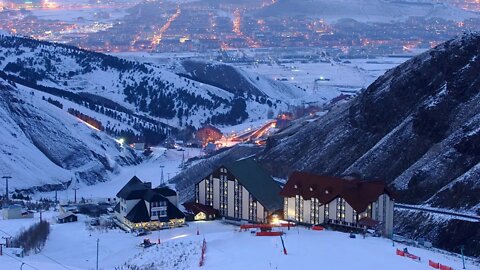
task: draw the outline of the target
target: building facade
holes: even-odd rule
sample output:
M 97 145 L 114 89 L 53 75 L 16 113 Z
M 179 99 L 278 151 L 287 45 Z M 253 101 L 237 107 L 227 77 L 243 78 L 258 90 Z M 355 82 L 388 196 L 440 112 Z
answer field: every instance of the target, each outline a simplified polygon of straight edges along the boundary
M 282 199 L 279 195 L 281 188 L 253 159 L 248 158 L 236 161 L 232 163 L 219 167 L 195 185 L 196 203 L 212 207 L 218 211 L 219 215 L 230 219 L 241 220 L 246 220 L 252 222 L 266 222 L 269 216 L 275 212 L 282 209 Z
M 129 229 L 143 228 L 150 229 L 181 226 L 185 223 L 185 215 L 177 207 L 177 195 L 175 191 L 166 187 L 152 188 L 150 183 L 145 183 L 136 177 L 133 177 L 117 194 L 117 204 L 114 211 L 116 219 L 122 224 Z
M 393 194 L 383 181 L 367 181 L 355 179 L 346 179 L 295 172 L 289 178 L 288 182 L 282 190 L 281 194 L 284 198 L 284 217 L 285 219 L 307 224 L 330 224 L 347 227 L 364 229 L 367 228 L 375 229 L 385 236 L 391 236 L 393 232 L 393 218 L 394 198 Z

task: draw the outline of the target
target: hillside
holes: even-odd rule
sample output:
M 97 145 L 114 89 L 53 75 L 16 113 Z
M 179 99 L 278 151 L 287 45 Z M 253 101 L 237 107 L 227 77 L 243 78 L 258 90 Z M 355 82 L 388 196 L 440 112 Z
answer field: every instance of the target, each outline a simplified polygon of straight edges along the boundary
M 43 99 L 40 92 L 21 86 L 17 86 L 0 78 L 0 121 L 2 142 L 0 146 L 0 166 L 2 175 L 11 175 L 10 188 L 46 190 L 64 188 L 72 179 L 77 180 L 85 184 L 93 184 L 109 180 L 109 176 L 116 173 L 120 166 L 133 165 L 142 161 L 132 150 L 121 148 L 114 140 L 103 133 L 90 128 L 71 115 Z M 4 185 L 2 181 L 0 190 L 4 190 Z
M 198 127 L 207 122 L 219 125 L 233 125 L 248 120 L 256 120 L 264 118 L 269 110 L 278 112 L 287 108 L 287 103 L 282 95 L 271 96 L 264 93 L 260 96 L 251 89 L 243 88 L 233 92 L 217 87 L 218 83 L 214 79 L 208 83 L 203 83 L 180 76 L 154 64 L 134 62 L 108 55 L 88 51 L 73 47 L 20 37 L 2 35 L 0 39 L 0 68 L 5 73 L 3 77 L 24 85 L 70 99 L 75 99 L 96 111 L 109 110 L 115 113 L 122 113 L 132 123 L 141 118 L 142 123 L 159 123 L 153 130 L 161 136 L 188 125 Z M 286 87 L 277 82 L 272 87 Z M 136 128 L 141 132 L 141 128 Z
M 181 62 L 182 69 L 176 70 L 178 74 L 196 81 L 216 86 L 229 92 L 235 95 L 240 95 L 244 92 L 248 93 L 257 100 L 266 102 L 269 97 L 276 97 L 281 98 L 286 102 L 294 102 L 293 100 L 306 96 L 303 91 L 289 84 L 287 84 L 268 78 L 259 75 L 246 72 L 240 68 L 220 63 L 213 63 L 196 60 L 185 60 Z

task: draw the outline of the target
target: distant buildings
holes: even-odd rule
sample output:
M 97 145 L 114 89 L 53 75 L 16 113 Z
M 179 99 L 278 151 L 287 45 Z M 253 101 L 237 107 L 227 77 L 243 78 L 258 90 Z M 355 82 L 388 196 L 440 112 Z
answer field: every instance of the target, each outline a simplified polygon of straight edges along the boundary
M 385 236 L 391 236 L 393 229 L 393 218 L 394 196 L 384 181 L 369 181 L 354 179 L 344 179 L 328 176 L 322 176 L 299 172 L 295 172 L 290 176 L 288 181 L 280 193 L 284 198 L 284 217 L 285 219 L 307 224 L 327 224 L 336 225 L 349 228 L 369 228 L 378 230 Z
M 152 188 L 150 181 L 145 183 L 135 176 L 117 193 L 117 199 L 118 203 L 115 207 L 115 217 L 117 221 L 121 223 L 122 227 L 126 227 L 129 229 L 137 229 L 141 228 L 148 229 L 156 229 L 160 228 L 182 226 L 185 222 L 185 216 L 177 207 L 177 193 L 173 190 L 167 187 L 156 188 Z
M 282 209 L 282 200 L 279 194 L 281 188 L 272 178 L 269 174 L 262 169 L 253 159 L 247 158 L 236 161 L 217 168 L 206 177 L 198 182 L 195 186 L 195 196 L 197 204 L 209 206 L 218 211 L 220 216 L 230 219 L 241 220 L 246 220 L 252 222 L 266 222 L 269 217 L 277 211 Z

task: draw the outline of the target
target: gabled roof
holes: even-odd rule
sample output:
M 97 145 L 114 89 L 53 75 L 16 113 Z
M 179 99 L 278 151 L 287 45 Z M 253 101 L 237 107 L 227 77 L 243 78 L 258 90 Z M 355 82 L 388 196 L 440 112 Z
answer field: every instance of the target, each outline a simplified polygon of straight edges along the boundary
M 191 202 L 187 202 L 183 204 L 183 205 L 187 211 L 191 212 L 196 215 L 201 212 L 202 212 L 208 215 L 214 215 L 218 212 L 213 207 L 205 205 L 199 203 Z
M 77 216 L 72 212 L 68 211 L 64 213 L 63 213 L 58 216 L 58 219 L 64 219 L 70 216 Z
M 174 205 L 169 201 L 167 201 L 167 215 L 169 219 L 178 219 L 185 218 L 185 214 L 181 211 Z
M 175 196 L 177 195 L 177 192 L 174 190 L 166 186 L 162 187 L 158 187 L 154 189 L 154 190 L 159 192 L 162 196 L 166 197 Z
M 147 209 L 146 204 L 144 200 L 140 200 L 131 210 L 126 216 L 125 218 L 129 220 L 130 222 L 135 223 L 146 222 L 150 221 L 150 216 Z
M 168 199 L 163 196 L 158 189 L 150 189 L 146 191 L 143 197 L 144 200 L 149 202 L 168 201 Z
M 145 194 L 145 193 L 149 188 L 147 183 L 143 183 L 140 179 L 135 176 L 134 175 L 127 183 L 117 194 L 116 196 L 120 198 L 122 198 L 126 200 L 141 199 Z
M 258 164 L 253 158 L 247 158 L 245 159 L 241 159 L 223 166 L 231 173 L 235 176 L 235 177 L 252 195 L 256 199 L 269 211 L 274 211 L 283 208 L 283 201 L 279 194 L 281 188 L 267 172 L 262 168 Z
M 325 204 L 330 202 L 334 199 L 338 197 L 345 199 L 348 204 L 359 213 L 365 211 L 369 204 L 377 200 L 379 196 L 385 193 L 394 198 L 394 195 L 383 181 L 350 180 L 329 176 L 317 175 L 301 172 L 294 172 L 289 178 L 286 184 L 280 193 L 281 196 L 288 197 L 293 197 L 300 194 L 304 199 L 308 200 L 312 198 L 317 198 L 321 204 Z

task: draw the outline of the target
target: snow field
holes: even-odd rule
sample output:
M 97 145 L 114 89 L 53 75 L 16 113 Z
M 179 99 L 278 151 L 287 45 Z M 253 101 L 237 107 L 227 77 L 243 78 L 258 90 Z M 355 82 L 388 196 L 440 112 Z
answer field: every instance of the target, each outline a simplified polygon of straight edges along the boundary
M 25 262 L 40 269 L 95 269 L 96 239 L 100 239 L 99 259 L 99 269 L 128 269 L 128 265 L 139 266 L 135 269 L 226 269 L 236 270 L 245 269 L 365 269 L 415 270 L 430 269 L 427 262 L 430 259 L 460 270 L 462 265 L 460 258 L 450 256 L 419 248 L 408 247 L 409 252 L 421 257 L 421 263 L 395 254 L 395 250 L 406 247 L 397 242 L 394 247 L 389 239 L 368 237 L 364 239 L 358 235 L 356 239 L 349 238 L 348 234 L 332 231 L 314 231 L 301 227 L 288 229 L 282 228 L 286 233 L 284 239 L 288 255 L 284 255 L 281 242 L 279 237 L 257 237 L 248 232 L 239 232 L 237 226 L 223 224 L 219 221 L 191 222 L 185 227 L 154 232 L 144 237 L 137 237 L 119 230 L 102 231 L 98 230 L 88 230 L 85 223 L 89 218 L 79 214 L 79 221 L 74 223 L 60 224 L 52 223 L 52 231 L 42 253 L 21 258 Z M 10 221 L 0 220 L 0 227 L 13 232 L 21 224 L 31 224 L 32 220 Z M 1 269 L 16 269 L 20 262 L 8 256 L 1 256 L 0 261 Z M 201 252 L 201 243 L 204 237 L 207 243 L 205 265 L 200 268 L 198 264 Z M 145 249 L 138 247 L 145 237 L 156 243 L 160 237 L 161 244 Z M 477 265 L 467 262 L 467 269 L 480 269 Z M 52 217 L 57 213 L 45 215 Z M 197 229 L 201 235 L 196 235 Z

